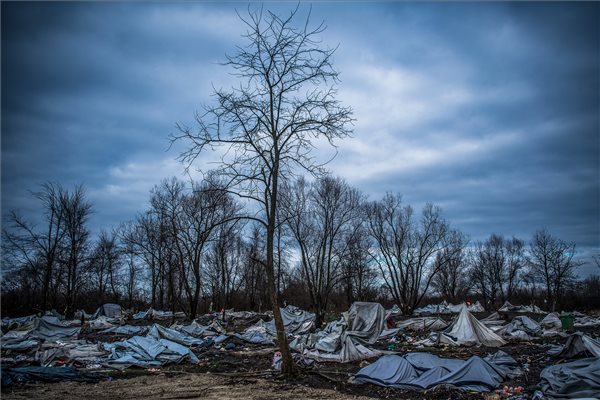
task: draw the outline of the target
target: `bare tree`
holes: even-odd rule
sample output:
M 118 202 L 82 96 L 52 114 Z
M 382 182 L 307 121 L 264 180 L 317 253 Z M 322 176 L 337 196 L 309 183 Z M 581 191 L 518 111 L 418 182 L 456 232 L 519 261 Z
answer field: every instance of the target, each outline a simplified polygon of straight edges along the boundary
M 61 206 L 63 210 L 65 235 L 64 238 L 65 243 L 61 252 L 61 264 L 64 265 L 66 275 L 63 282 L 65 290 L 64 294 L 66 303 L 65 314 L 67 317 L 71 317 L 75 310 L 75 302 L 79 287 L 82 283 L 80 272 L 82 265 L 87 262 L 89 241 L 89 231 L 86 225 L 92 210 L 91 204 L 87 201 L 84 188 L 81 186 L 77 186 L 72 193 L 65 191 L 61 197 Z
M 9 218 L 9 226 L 3 230 L 3 240 L 2 246 L 4 255 L 10 254 L 11 261 L 18 266 L 26 266 L 40 282 L 42 290 L 41 297 L 41 310 L 45 312 L 49 307 L 51 291 L 54 291 L 53 278 L 58 267 L 58 259 L 62 241 L 65 235 L 65 222 L 64 209 L 61 205 L 61 199 L 64 194 L 64 189 L 59 184 L 51 183 L 45 183 L 40 191 L 33 195 L 42 203 L 44 226 L 38 231 L 34 225 L 27 221 L 15 211 L 11 211 Z
M 280 184 L 301 170 L 317 173 L 319 168 L 311 154 L 314 139 L 322 137 L 330 141 L 347 136 L 350 132 L 345 126 L 351 122 L 351 110 L 340 106 L 333 85 L 339 75 L 332 67 L 333 49 L 321 49 L 318 36 L 324 31 L 323 24 L 310 29 L 308 18 L 300 29 L 295 28 L 292 22 L 297 13 L 297 8 L 286 19 L 269 12 L 250 12 L 247 18 L 240 17 L 247 27 L 247 46 L 238 47 L 236 54 L 227 58 L 227 65 L 233 68 L 233 74 L 242 80 L 241 86 L 227 90 L 216 90 L 217 105 L 206 107 L 205 112 L 195 117 L 199 128 L 195 131 L 185 126 L 179 126 L 180 133 L 172 137 L 173 142 L 183 138 L 191 146 L 180 155 L 180 160 L 190 166 L 204 150 L 219 148 L 225 150 L 218 169 L 219 175 L 227 179 L 227 188 L 238 196 L 255 201 L 260 207 L 259 213 L 250 217 L 262 225 L 266 231 L 266 273 L 279 345 L 283 356 L 283 373 L 293 372 L 293 364 L 279 307 L 279 296 L 276 289 L 274 261 L 274 248 Z
M 341 284 L 345 292 L 347 305 L 349 306 L 355 301 L 367 301 L 372 298 L 377 277 L 377 273 L 370 258 L 369 252 L 371 245 L 369 234 L 364 226 L 362 220 L 357 220 L 344 238 L 346 250 L 342 258 L 342 268 L 343 274 Z
M 528 262 L 533 272 L 538 276 L 545 287 L 548 304 L 552 307 L 552 311 L 555 311 L 556 305 L 560 303 L 563 293 L 567 286 L 575 277 L 575 271 L 581 264 L 573 259 L 576 253 L 576 247 L 574 243 L 568 243 L 552 236 L 546 229 L 535 232 L 530 247 Z
M 465 297 L 472 286 L 471 280 L 468 275 L 469 262 L 466 247 L 468 244 L 468 238 L 461 232 L 457 230 L 449 232 L 447 246 L 436 254 L 434 269 L 438 271 L 432 279 L 432 287 L 436 289 L 445 299 L 452 302 L 456 302 Z
M 361 194 L 340 178 L 325 176 L 308 185 L 304 178 L 300 178 L 295 184 L 287 187 L 282 198 L 283 213 L 299 250 L 304 281 L 307 286 L 313 308 L 316 315 L 316 326 L 320 326 L 324 320 L 325 313 L 332 290 L 343 278 L 342 262 L 349 242 L 343 239 L 353 233 L 348 231 L 356 226 L 351 223 L 360 217 Z
M 118 239 L 119 235 L 117 229 L 110 232 L 102 230 L 99 235 L 97 242 L 92 252 L 90 269 L 95 278 L 100 302 L 105 302 L 107 289 L 110 289 L 112 295 L 113 301 L 117 302 L 119 297 L 118 283 L 120 279 L 119 274 L 119 270 L 122 254 L 122 250 L 119 245 Z
M 436 254 L 446 248 L 449 226 L 442 216 L 440 208 L 429 204 L 424 207 L 420 220 L 415 222 L 412 207 L 402 205 L 401 196 L 388 193 L 382 200 L 368 203 L 366 207 L 368 227 L 375 244 L 372 254 L 373 261 L 378 265 L 388 289 L 404 314 L 410 315 L 423 299 L 435 274 L 453 256 L 445 257 L 443 263 L 433 263 Z
M 520 285 L 518 284 L 521 273 L 525 267 L 526 263 L 525 249 L 525 245 L 524 241 L 513 236 L 512 239 L 505 241 L 506 253 L 506 297 L 510 299 L 515 295 L 515 291 Z

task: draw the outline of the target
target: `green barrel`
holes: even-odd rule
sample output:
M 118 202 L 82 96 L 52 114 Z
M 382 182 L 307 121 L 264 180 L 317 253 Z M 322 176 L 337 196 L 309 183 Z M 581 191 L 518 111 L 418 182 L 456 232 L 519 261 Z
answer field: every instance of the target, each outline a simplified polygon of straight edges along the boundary
M 560 317 L 559 316 L 562 326 L 565 330 L 572 329 L 574 325 L 574 319 L 573 315 L 569 314 L 561 314 Z

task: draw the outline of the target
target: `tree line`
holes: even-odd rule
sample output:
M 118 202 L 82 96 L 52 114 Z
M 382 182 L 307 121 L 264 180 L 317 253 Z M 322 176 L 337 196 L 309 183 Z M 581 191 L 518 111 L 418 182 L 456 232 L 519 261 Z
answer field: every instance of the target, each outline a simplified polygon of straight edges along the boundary
M 230 308 L 264 311 L 270 307 L 265 272 L 265 233 L 256 223 L 242 218 L 245 208 L 214 179 L 191 184 L 172 177 L 157 184 L 150 193 L 147 208 L 132 220 L 92 236 L 88 220 L 94 210 L 82 186 L 67 189 L 58 184 L 46 183 L 34 194 L 43 213 L 38 227 L 15 211 L 11 212 L 3 232 L 3 263 L 2 300 L 4 313 L 16 315 L 55 309 L 70 316 L 78 309 L 92 310 L 106 302 L 117 302 L 128 308 L 142 309 L 148 307 L 184 312 L 191 320 L 200 313 Z M 456 303 L 468 298 L 479 299 L 485 307 L 493 309 L 506 301 L 533 302 L 549 311 L 564 306 L 565 295 L 574 292 L 598 301 L 598 277 L 591 277 L 584 281 L 577 281 L 576 246 L 551 235 L 546 229 L 535 232 L 529 241 L 493 234 L 485 241 L 474 241 L 447 221 L 439 207 L 428 203 L 418 213 L 397 194 L 388 193 L 381 199 L 372 201 L 341 178 L 328 175 L 309 181 L 303 177 L 282 186 L 280 208 L 276 219 L 274 260 L 276 288 L 282 301 L 298 304 L 315 312 L 320 325 L 328 312 L 344 310 L 354 301 L 381 301 L 388 305 L 397 304 L 406 315 L 429 301 L 440 299 Z

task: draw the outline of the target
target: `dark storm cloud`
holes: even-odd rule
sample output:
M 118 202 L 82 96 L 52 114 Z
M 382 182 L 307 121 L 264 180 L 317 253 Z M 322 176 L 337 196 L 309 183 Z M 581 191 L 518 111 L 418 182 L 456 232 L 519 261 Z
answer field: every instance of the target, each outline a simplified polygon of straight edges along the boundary
M 600 190 L 599 139 L 599 5 L 595 3 L 380 3 L 316 3 L 312 8 L 313 21 L 325 20 L 328 28 L 323 36 L 325 45 L 336 46 L 335 65 L 341 72 L 340 99 L 355 109 L 355 138 L 342 142 L 331 170 L 377 198 L 387 191 L 403 192 L 406 201 L 418 207 L 427 201 L 442 205 L 449 220 L 479 241 L 493 232 L 529 238 L 536 229 L 546 227 L 563 239 L 576 241 L 585 252 L 599 251 Z M 181 174 L 181 167 L 173 160 L 177 151 L 166 152 L 168 135 L 177 121 L 190 122 L 193 112 L 210 99 L 211 85 L 226 86 L 235 82 L 218 63 L 240 43 L 243 30 L 234 10 L 245 11 L 247 4 L 77 3 L 2 3 L 2 8 L 2 212 L 18 207 L 33 213 L 34 207 L 27 191 L 50 179 L 68 185 L 85 181 L 96 209 L 94 228 L 107 227 L 130 218 L 144 206 L 149 189 L 163 177 Z M 289 3 L 266 3 L 277 12 L 290 12 Z

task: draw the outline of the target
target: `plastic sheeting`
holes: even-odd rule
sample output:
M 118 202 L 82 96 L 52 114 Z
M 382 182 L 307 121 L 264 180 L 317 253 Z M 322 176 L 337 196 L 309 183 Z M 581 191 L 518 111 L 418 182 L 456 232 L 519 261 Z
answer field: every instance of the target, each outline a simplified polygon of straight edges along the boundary
M 120 305 L 111 303 L 106 303 L 98 308 L 91 318 L 95 319 L 99 317 L 104 316 L 110 318 L 117 318 L 121 317 L 122 311 Z
M 580 332 L 577 332 L 569 336 L 564 346 L 553 346 L 547 353 L 558 358 L 571 358 L 583 354 L 587 354 L 600 357 L 600 342 Z
M 413 331 L 438 331 L 444 329 L 448 327 L 448 323 L 442 319 L 438 317 L 421 317 L 419 318 L 413 318 L 397 323 L 396 326 L 397 328 L 401 328 Z
M 485 310 L 483 306 L 478 301 L 468 307 L 465 303 L 461 304 L 455 304 L 445 302 L 435 305 L 428 305 L 424 307 L 418 308 L 414 310 L 414 314 L 417 315 L 432 313 L 439 313 L 443 314 L 458 313 L 462 310 L 463 306 L 467 308 L 470 312 L 484 312 Z
M 510 303 L 511 302 L 506 301 L 498 311 L 503 312 L 510 312 L 533 313 L 538 313 L 542 314 L 547 312 L 541 310 L 540 308 L 534 305 L 526 306 L 515 306 Z
M 371 349 L 366 346 L 375 343 L 383 331 L 385 323 L 385 311 L 379 303 L 355 302 L 347 313 L 343 313 L 343 318 L 328 324 L 325 329 L 314 334 L 296 338 L 290 345 L 294 349 L 302 352 L 305 357 L 319 361 L 347 362 L 376 357 L 381 354 L 379 351 Z
M 544 395 L 551 399 L 571 398 L 600 398 L 600 358 L 594 357 L 555 365 L 545 368 L 540 375 L 541 380 L 539 385 Z
M 2 369 L 2 386 L 10 386 L 15 383 L 38 382 L 55 382 L 65 381 L 96 382 L 100 380 L 104 377 L 96 373 L 80 371 L 72 367 L 22 367 L 20 368 L 14 368 Z
M 56 317 L 48 316 L 44 316 L 35 320 L 35 326 L 33 330 L 30 334 L 30 336 L 48 341 L 57 341 L 55 340 L 76 336 L 80 331 L 80 327 L 71 327 L 60 321 Z
M 464 345 L 468 346 L 475 345 L 482 345 L 490 347 L 498 347 L 507 343 L 504 340 L 478 320 L 468 311 L 464 306 L 456 321 L 444 332 L 439 335 L 439 342 L 452 345 Z
M 284 308 L 280 308 L 281 314 L 283 321 L 285 332 L 289 335 L 300 335 L 308 332 L 314 328 L 315 314 L 309 312 L 292 305 L 289 305 Z M 270 321 L 265 323 L 265 327 L 270 334 L 275 336 L 276 334 L 275 320 Z
M 148 326 L 139 326 L 125 325 L 117 326 L 106 329 L 99 333 L 106 333 L 124 335 L 138 335 L 148 330 Z
M 137 366 L 145 368 L 159 366 L 165 363 L 175 362 L 178 363 L 187 358 L 195 364 L 199 361 L 196 355 L 187 347 L 173 341 L 166 339 L 158 339 L 149 335 L 144 337 L 138 335 L 121 342 L 107 343 L 103 344 L 104 349 L 111 352 L 108 360 L 104 364 L 110 367 L 122 369 L 131 366 Z
M 542 331 L 540 325 L 529 317 L 522 315 L 524 316 L 516 316 L 510 323 L 496 331 L 496 333 L 508 338 L 520 340 L 531 340 L 533 336 L 539 336 Z
M 353 378 L 353 382 L 358 384 L 371 383 L 381 386 L 387 386 L 407 389 L 424 390 L 440 385 L 451 385 L 466 390 L 489 391 L 499 386 L 504 379 L 509 376 L 514 376 L 519 373 L 516 361 L 505 353 L 499 351 L 500 355 L 489 357 L 485 359 L 475 356 L 467 360 L 446 359 L 427 353 L 410 353 L 403 357 L 396 355 L 385 355 L 372 364 L 360 370 Z
M 553 329 L 551 328 L 560 329 L 562 328 L 562 324 L 559 317 L 559 314 L 555 312 L 551 313 L 548 313 L 540 322 L 539 324 L 542 328 Z

